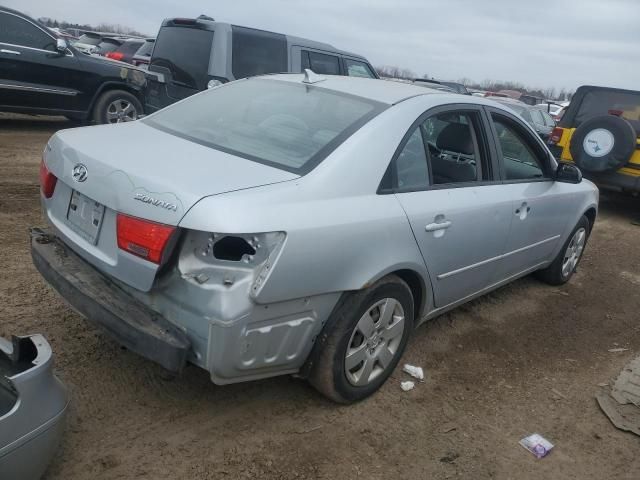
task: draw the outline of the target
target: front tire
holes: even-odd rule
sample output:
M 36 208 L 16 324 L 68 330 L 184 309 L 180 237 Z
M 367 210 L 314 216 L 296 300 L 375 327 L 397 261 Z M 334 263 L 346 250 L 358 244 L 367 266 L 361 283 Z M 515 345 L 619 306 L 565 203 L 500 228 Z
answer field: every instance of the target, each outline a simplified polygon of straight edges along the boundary
M 142 105 L 138 99 L 132 94 L 123 90 L 110 90 L 102 94 L 98 99 L 95 105 L 93 113 L 93 119 L 95 123 L 99 124 L 128 122 L 136 120 L 143 112 Z
M 402 356 L 413 327 L 414 304 L 410 288 L 405 282 L 395 275 L 390 275 L 380 280 L 367 289 L 349 294 L 333 314 L 332 330 L 329 334 L 318 359 L 309 376 L 309 382 L 321 393 L 330 399 L 339 403 L 353 403 L 361 400 L 375 393 L 391 374 Z
M 573 275 L 581 258 L 589 236 L 591 226 L 587 217 L 583 215 L 580 219 L 555 259 L 547 268 L 536 272 L 537 276 L 543 281 L 551 285 L 561 285 L 567 283 Z

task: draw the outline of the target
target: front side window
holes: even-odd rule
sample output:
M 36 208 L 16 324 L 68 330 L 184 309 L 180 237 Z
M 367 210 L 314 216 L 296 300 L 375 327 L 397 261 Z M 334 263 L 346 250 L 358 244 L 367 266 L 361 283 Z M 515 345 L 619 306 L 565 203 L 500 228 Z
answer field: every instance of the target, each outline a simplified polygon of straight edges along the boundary
M 142 121 L 166 132 L 221 151 L 296 173 L 303 174 L 309 171 L 355 131 L 385 108 L 383 104 L 366 99 L 296 82 L 259 78 L 254 78 L 227 84 L 168 107 Z
M 0 43 L 45 50 L 55 51 L 56 43 L 53 37 L 47 34 L 41 29 L 29 22 L 15 15 L 0 12 Z
M 496 132 L 498 137 L 498 141 L 502 154 L 502 163 L 506 180 L 532 180 L 544 178 L 544 166 L 528 143 L 525 137 L 526 133 L 522 129 L 518 129 L 515 124 L 504 117 L 494 114 L 492 116 Z
M 155 44 L 150 70 L 162 71 L 168 71 L 172 82 L 194 89 L 205 90 L 208 80 L 208 70 L 213 39 L 213 31 L 196 28 L 167 26 L 161 28 Z
M 310 68 L 315 73 L 319 74 L 340 75 L 340 60 L 337 56 L 308 51 L 303 51 L 303 65 L 305 64 L 304 55 L 308 55 L 308 62 L 305 63 L 309 66 L 304 68 Z
M 375 76 L 368 65 L 364 62 L 354 60 L 345 58 L 345 66 L 347 71 L 347 75 L 350 76 L 370 78 L 375 78 Z

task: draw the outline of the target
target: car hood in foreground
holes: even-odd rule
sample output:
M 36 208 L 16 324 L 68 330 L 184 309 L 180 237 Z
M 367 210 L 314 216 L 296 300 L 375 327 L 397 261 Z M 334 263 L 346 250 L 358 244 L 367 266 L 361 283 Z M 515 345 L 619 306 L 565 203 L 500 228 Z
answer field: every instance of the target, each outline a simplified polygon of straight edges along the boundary
M 119 212 L 176 226 L 186 212 L 203 197 L 297 179 L 298 175 L 229 154 L 182 139 L 139 122 L 125 124 L 107 125 L 64 130 L 53 136 L 46 148 L 45 159 L 48 168 L 58 179 L 86 196 Z M 73 172 L 76 167 L 86 172 L 86 178 L 73 177 Z

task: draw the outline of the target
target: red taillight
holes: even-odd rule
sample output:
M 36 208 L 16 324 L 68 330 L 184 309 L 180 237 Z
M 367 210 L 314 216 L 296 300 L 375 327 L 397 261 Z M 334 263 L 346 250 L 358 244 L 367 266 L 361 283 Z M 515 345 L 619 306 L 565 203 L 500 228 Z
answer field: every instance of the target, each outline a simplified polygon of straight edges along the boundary
M 555 127 L 553 130 L 549 140 L 550 143 L 555 144 L 559 143 L 562 138 L 563 132 L 563 128 L 559 127 Z
M 125 55 L 121 52 L 107 52 L 105 56 L 112 59 L 117 60 L 122 60 L 122 59 L 124 56 Z
M 117 237 L 118 247 L 123 250 L 152 262 L 160 264 L 164 250 L 170 237 L 175 230 L 175 227 L 148 221 L 138 218 L 117 213 Z
M 41 190 L 42 194 L 47 198 L 51 198 L 54 192 L 57 181 L 57 177 L 50 172 L 46 166 L 44 160 L 41 160 L 39 174 Z

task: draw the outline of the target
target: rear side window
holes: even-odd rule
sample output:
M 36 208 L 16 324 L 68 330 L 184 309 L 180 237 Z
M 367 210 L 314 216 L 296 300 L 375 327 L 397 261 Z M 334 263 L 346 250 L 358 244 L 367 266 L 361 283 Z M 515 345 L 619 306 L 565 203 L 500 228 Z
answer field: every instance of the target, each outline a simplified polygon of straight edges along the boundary
M 309 68 L 314 72 L 318 74 L 339 75 L 341 74 L 340 67 L 340 60 L 338 56 L 308 51 L 302 51 L 303 58 L 302 60 L 303 68 Z
M 288 70 L 286 37 L 284 35 L 242 27 L 232 26 L 232 73 L 236 79 L 271 73 L 282 73 Z
M 340 93 L 310 85 L 285 81 L 254 78 L 221 86 L 166 108 L 142 121 L 158 129 L 205 146 L 295 173 L 304 174 L 313 168 L 350 135 L 385 108 L 383 104 L 359 97 Z
M 479 132 L 481 121 L 477 112 L 453 110 L 430 116 L 417 125 L 405 141 L 393 163 L 391 178 L 387 177 L 385 185 L 392 185 L 401 191 L 423 190 L 430 185 L 436 186 L 441 185 L 447 186 L 468 185 L 477 181 L 489 179 L 488 156 L 483 142 L 479 140 L 482 136 Z
M 204 90 L 208 81 L 208 72 L 213 36 L 213 31 L 194 28 L 166 26 L 161 28 L 155 46 L 150 66 L 151 71 L 155 66 L 158 71 L 168 70 L 171 76 L 171 80 L 184 86 L 200 90 Z
M 55 40 L 39 28 L 31 23 L 17 16 L 0 12 L 0 43 L 8 44 L 38 49 L 55 51 Z
M 345 58 L 344 61 L 348 76 L 362 77 L 369 78 L 376 78 L 372 71 L 370 67 L 364 62 Z

